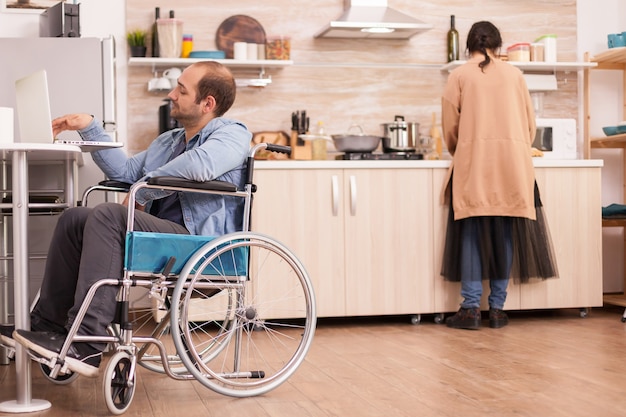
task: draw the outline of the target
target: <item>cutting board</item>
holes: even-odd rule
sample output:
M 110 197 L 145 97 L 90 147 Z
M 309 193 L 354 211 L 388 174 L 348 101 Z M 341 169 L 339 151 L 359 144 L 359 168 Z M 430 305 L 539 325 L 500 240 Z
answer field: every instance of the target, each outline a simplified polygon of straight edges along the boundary
M 233 59 L 233 46 L 234 42 L 243 42 L 261 44 L 266 44 L 266 35 L 263 27 L 257 20 L 249 16 L 243 15 L 234 15 L 223 21 L 218 27 L 216 35 L 216 43 L 217 49 L 225 52 L 226 59 Z

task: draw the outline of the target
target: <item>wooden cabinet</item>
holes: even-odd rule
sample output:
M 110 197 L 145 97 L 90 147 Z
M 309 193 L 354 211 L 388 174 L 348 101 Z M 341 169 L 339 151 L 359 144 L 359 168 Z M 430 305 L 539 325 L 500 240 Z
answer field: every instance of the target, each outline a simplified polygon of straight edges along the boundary
M 585 149 L 585 157 L 590 157 L 590 148 L 611 148 L 620 151 L 626 163 L 626 134 L 622 134 L 606 137 L 592 137 L 590 133 L 590 121 L 591 117 L 590 98 L 591 87 L 590 76 L 590 69 L 586 69 L 584 73 L 584 100 L 585 122 L 584 127 Z M 602 70 L 616 70 L 622 72 L 623 82 L 623 96 L 626 100 L 626 47 L 613 48 L 592 57 L 587 53 L 585 55 L 586 60 L 597 63 L 595 69 Z M 626 306 L 626 273 L 624 274 L 623 294 L 608 294 L 603 298 L 606 303 L 615 305 Z M 604 227 L 626 227 L 626 219 L 605 219 L 601 221 Z M 622 179 L 622 183 L 626 188 L 626 164 L 625 166 Z M 626 120 L 626 104 L 623 104 L 622 116 L 622 120 Z M 624 235 L 624 259 L 626 259 L 626 229 Z M 620 103 L 615 103 L 617 107 Z
M 601 215 L 601 167 L 552 167 L 550 168 L 536 168 L 535 173 L 556 257 L 559 274 L 559 278 L 542 281 L 534 281 L 520 286 L 520 309 L 565 308 L 602 306 L 602 238 Z
M 580 308 L 602 305 L 602 247 L 600 217 L 600 196 L 601 176 L 600 167 L 558 167 L 542 168 L 535 168 L 536 177 L 553 243 L 559 271 L 559 278 L 542 281 L 534 280 L 527 284 L 519 285 L 512 280 L 509 285 L 505 309 Z M 434 247 L 436 248 L 435 267 L 437 272 L 434 285 L 435 291 L 435 312 L 445 312 L 457 310 L 462 300 L 460 293 L 460 283 L 446 282 L 438 273 L 442 260 L 442 249 L 444 244 L 448 212 L 448 208 L 441 206 L 438 199 L 433 198 Z M 435 190 L 439 190 L 445 178 L 446 169 L 439 169 L 434 172 Z M 487 309 L 488 282 L 484 282 L 482 308 Z
M 304 264 L 312 279 L 316 293 L 319 316 L 410 314 L 432 311 L 433 258 L 431 216 L 432 179 L 430 170 L 402 169 L 265 169 L 256 171 L 255 176 L 259 191 L 255 198 L 252 230 L 271 235 L 288 246 Z
M 287 245 L 302 262 L 312 279 L 317 301 L 317 309 L 319 317 L 330 316 L 342 316 L 346 315 L 345 300 L 344 223 L 343 215 L 338 214 L 339 206 L 336 200 L 339 192 L 338 188 L 343 175 L 342 170 L 257 169 L 255 173 L 255 182 L 259 188 L 254 198 L 251 230 L 267 234 Z M 337 215 L 332 211 L 337 204 Z
M 441 161 L 439 167 L 362 169 L 338 168 L 267 168 L 271 165 L 281 167 L 280 161 L 255 170 L 255 181 L 259 189 L 254 202 L 252 230 L 273 236 L 292 250 L 305 266 L 314 284 L 319 317 L 443 313 L 456 311 L 461 301 L 460 284 L 444 281 L 440 274 L 448 211 L 440 202 L 440 193 L 447 169 Z M 560 278 L 519 285 L 511 280 L 505 306 L 507 310 L 558 308 L 584 308 L 602 305 L 602 249 L 600 184 L 601 164 L 597 161 L 566 161 L 560 167 L 558 161 L 551 161 L 535 169 L 560 273 Z M 484 282 L 483 308 L 487 309 L 488 282 Z
M 344 169 L 343 190 L 346 284 L 346 311 L 348 315 L 410 314 L 433 311 L 432 297 L 433 255 L 431 218 L 432 172 L 427 169 Z

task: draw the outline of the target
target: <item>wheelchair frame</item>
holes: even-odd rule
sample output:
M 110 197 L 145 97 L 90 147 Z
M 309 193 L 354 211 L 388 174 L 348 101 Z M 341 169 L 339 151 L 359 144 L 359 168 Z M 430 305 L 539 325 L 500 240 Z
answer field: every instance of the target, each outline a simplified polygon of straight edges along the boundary
M 136 368 L 138 364 L 178 380 L 196 380 L 213 391 L 235 397 L 245 397 L 263 394 L 284 383 L 302 363 L 311 345 L 316 325 L 315 297 L 310 279 L 303 265 L 289 249 L 271 237 L 250 231 L 252 198 L 257 186 L 253 183 L 254 154 L 263 148 L 273 152 L 290 153 L 290 147 L 261 143 L 249 150 L 244 191 L 232 184 L 218 181 L 201 183 L 170 177 L 153 178 L 133 185 L 129 190 L 126 254 L 123 277 L 98 280 L 89 290 L 58 356 L 49 360 L 31 354 L 34 360 L 40 362 L 47 377 L 55 383 L 69 383 L 77 376 L 67 368 L 64 359 L 72 343 L 93 342 L 109 344 L 116 351 L 107 363 L 103 385 L 105 400 L 110 413 L 123 414 L 130 407 L 136 386 Z M 243 230 L 196 243 L 198 247 L 183 264 L 171 255 L 161 270 L 133 269 L 133 262 L 142 255 L 130 251 L 130 239 L 137 239 L 139 249 L 146 233 L 133 231 L 136 192 L 143 188 L 226 195 L 244 198 Z M 109 329 L 109 336 L 78 336 L 78 329 L 98 288 L 106 285 L 118 286 L 118 313 L 114 324 Z M 166 315 L 148 336 L 135 334 L 129 306 L 131 287 L 146 287 L 159 305 L 169 307 Z M 88 188 L 83 196 L 83 203 L 87 202 L 88 193 L 97 189 L 108 191 L 127 191 L 123 184 L 111 182 Z M 157 234 L 176 243 L 198 238 L 185 235 Z

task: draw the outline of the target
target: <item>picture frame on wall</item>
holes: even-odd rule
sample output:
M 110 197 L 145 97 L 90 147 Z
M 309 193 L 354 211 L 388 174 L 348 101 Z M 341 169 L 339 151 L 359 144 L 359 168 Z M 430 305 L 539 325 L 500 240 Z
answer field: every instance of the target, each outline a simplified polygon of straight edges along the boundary
M 7 13 L 23 13 L 40 14 L 45 10 L 59 3 L 66 2 L 61 0 L 0 0 L 0 12 Z

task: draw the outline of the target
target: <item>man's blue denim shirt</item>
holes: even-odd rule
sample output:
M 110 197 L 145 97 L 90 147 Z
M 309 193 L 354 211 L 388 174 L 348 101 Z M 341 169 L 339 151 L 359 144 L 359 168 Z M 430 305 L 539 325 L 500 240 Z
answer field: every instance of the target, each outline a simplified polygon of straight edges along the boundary
M 194 137 L 187 144 L 184 153 L 168 162 L 178 143 L 185 140 L 185 129 L 176 129 L 163 133 L 152 142 L 147 149 L 131 157 L 127 156 L 124 150 L 117 148 L 91 152 L 93 160 L 109 179 L 132 184 L 152 177 L 163 176 L 174 176 L 196 181 L 220 180 L 232 183 L 243 189 L 245 181 L 245 165 L 252 135 L 242 123 L 221 117 L 212 120 Z M 194 193 L 181 193 L 180 200 L 185 225 L 189 232 L 195 235 L 216 236 L 241 230 L 243 217 L 243 199 L 239 197 Z M 89 141 L 113 141 L 102 127 L 102 123 L 94 118 L 90 125 L 79 132 L 82 138 Z M 173 192 L 150 189 L 140 189 L 136 195 L 136 201 L 144 206 L 152 200 L 165 197 Z

